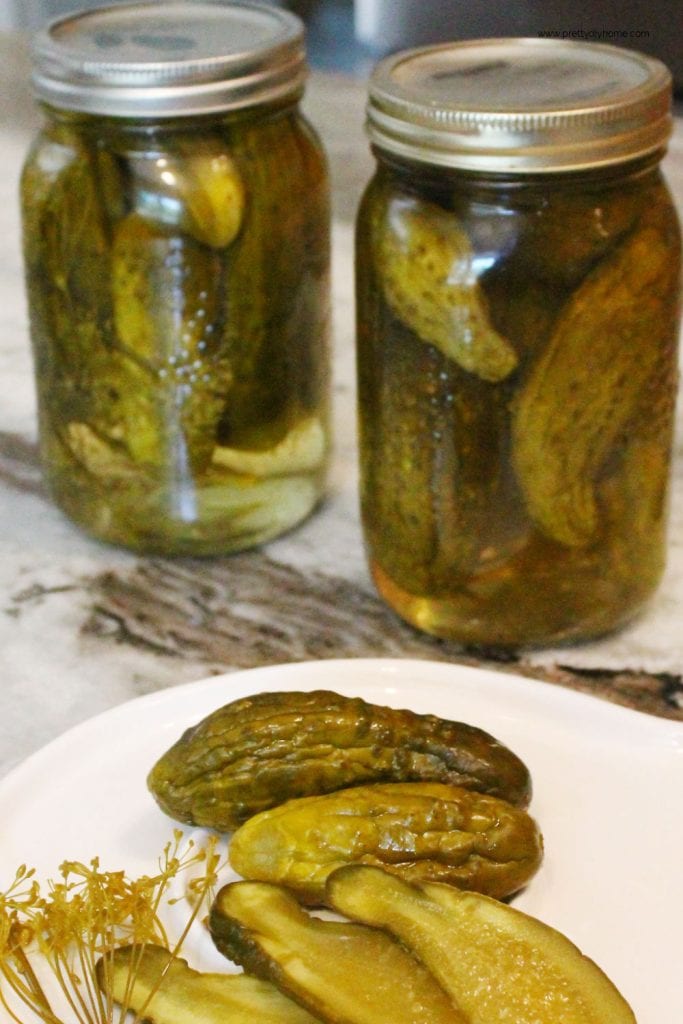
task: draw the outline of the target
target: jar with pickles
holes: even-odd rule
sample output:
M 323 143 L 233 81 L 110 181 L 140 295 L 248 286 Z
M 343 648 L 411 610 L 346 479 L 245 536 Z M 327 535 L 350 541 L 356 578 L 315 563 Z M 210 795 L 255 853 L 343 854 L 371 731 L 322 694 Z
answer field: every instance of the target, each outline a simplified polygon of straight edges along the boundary
M 227 553 L 267 541 L 305 519 L 322 496 L 328 452 L 329 203 L 326 162 L 319 141 L 298 107 L 306 76 L 302 25 L 292 13 L 258 3 L 172 3 L 113 6 L 67 17 L 52 24 L 34 40 L 34 84 L 46 121 L 27 158 L 21 184 L 26 278 L 37 386 L 42 456 L 50 491 L 67 516 L 96 537 L 146 553 L 199 555 Z
M 362 516 L 370 567 L 379 592 L 404 619 L 426 632 L 478 648 L 507 650 L 595 637 L 630 621 L 656 588 L 665 564 L 667 503 L 676 385 L 680 290 L 680 235 L 676 212 L 659 166 L 670 131 L 671 77 L 662 63 L 629 51 L 600 45 L 517 39 L 450 44 L 404 52 L 380 61 L 371 80 L 367 127 L 379 165 L 359 210 L 357 237 L 358 365 Z

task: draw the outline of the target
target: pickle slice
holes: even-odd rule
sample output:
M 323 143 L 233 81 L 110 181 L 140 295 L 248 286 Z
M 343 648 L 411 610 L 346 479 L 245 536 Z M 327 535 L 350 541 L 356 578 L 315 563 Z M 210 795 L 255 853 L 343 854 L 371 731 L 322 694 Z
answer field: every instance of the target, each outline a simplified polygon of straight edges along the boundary
M 561 933 L 514 908 L 483 895 L 462 892 L 438 883 L 409 884 L 376 867 L 354 866 L 341 868 L 328 879 L 329 904 L 353 919 L 389 930 L 431 970 L 471 1024 L 637 1024 L 632 1010 L 606 975 Z
M 210 914 L 210 931 L 219 950 L 257 976 L 273 982 L 285 993 L 330 1024 L 465 1024 L 465 1020 L 432 975 L 397 943 L 382 931 L 356 924 L 322 920 L 311 916 L 301 909 L 293 896 L 279 886 L 256 882 L 237 882 L 225 886 L 218 894 Z
M 309 417 L 296 424 L 277 445 L 262 451 L 218 446 L 214 449 L 212 460 L 213 464 L 236 473 L 251 475 L 258 477 L 270 477 L 298 473 L 314 472 L 322 468 L 327 444 L 325 432 L 318 417 Z
M 110 999 L 136 1014 L 136 1020 L 144 1020 L 154 1024 L 264 1024 L 314 1024 L 318 1020 L 285 996 L 272 984 L 244 974 L 201 973 L 191 969 L 185 960 L 171 955 L 165 948 L 149 944 L 143 948 L 132 946 L 120 948 L 100 959 L 97 966 L 98 981 L 106 999 Z

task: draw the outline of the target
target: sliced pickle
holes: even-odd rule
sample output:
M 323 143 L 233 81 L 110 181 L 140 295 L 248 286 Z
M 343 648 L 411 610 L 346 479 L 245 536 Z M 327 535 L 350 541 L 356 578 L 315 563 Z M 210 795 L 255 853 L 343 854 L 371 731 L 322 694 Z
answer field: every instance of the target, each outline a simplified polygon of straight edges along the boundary
M 185 960 L 174 956 L 163 947 L 148 944 L 143 947 L 122 947 L 99 959 L 97 967 L 98 981 L 105 997 L 136 1014 L 136 1019 L 156 1024 L 314 1024 L 319 1020 L 283 995 L 273 984 L 244 974 L 201 973 L 191 969 Z
M 390 931 L 429 968 L 462 1011 L 470 1024 L 637 1024 L 631 1008 L 606 975 L 561 933 L 512 907 L 480 894 L 462 892 L 436 882 L 412 885 L 375 867 L 353 866 L 338 869 L 328 880 L 329 905 L 356 920 Z
M 211 911 L 210 928 L 214 941 L 221 952 L 257 976 L 273 982 L 287 995 L 330 1024 L 467 1024 L 465 1019 L 430 973 L 397 943 L 382 931 L 356 924 L 322 920 L 308 915 L 285 889 L 265 883 L 237 882 L 224 887 L 218 894 Z
M 319 418 L 310 417 L 296 424 L 275 447 L 261 451 L 216 446 L 211 459 L 215 465 L 238 473 L 262 477 L 280 476 L 288 474 L 314 472 L 320 469 L 323 463 L 327 444 L 325 433 Z

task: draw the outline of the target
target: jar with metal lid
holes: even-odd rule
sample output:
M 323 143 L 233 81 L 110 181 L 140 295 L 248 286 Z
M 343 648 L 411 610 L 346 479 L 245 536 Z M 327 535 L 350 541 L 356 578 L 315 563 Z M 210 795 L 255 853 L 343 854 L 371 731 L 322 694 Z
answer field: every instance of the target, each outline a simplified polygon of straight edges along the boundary
M 37 35 L 34 47 L 34 87 L 45 113 L 45 125 L 28 156 L 21 183 L 26 280 L 37 384 L 42 455 L 49 487 L 59 506 L 84 529 L 99 538 L 145 552 L 206 555 L 233 551 L 266 541 L 305 519 L 322 495 L 328 449 L 329 194 L 326 162 L 320 143 L 299 109 L 306 71 L 302 24 L 292 13 L 258 3 L 172 2 L 113 6 L 65 17 Z
M 408 622 L 427 632 L 475 647 L 509 649 L 594 637 L 630 621 L 656 587 L 664 567 L 667 502 L 677 371 L 680 277 L 680 236 L 676 212 L 658 166 L 670 132 L 670 77 L 663 64 L 630 51 L 599 45 L 517 39 L 480 41 L 411 50 L 380 61 L 371 80 L 367 127 L 379 165 L 360 207 L 357 231 L 358 367 L 362 518 L 371 571 L 382 597 Z

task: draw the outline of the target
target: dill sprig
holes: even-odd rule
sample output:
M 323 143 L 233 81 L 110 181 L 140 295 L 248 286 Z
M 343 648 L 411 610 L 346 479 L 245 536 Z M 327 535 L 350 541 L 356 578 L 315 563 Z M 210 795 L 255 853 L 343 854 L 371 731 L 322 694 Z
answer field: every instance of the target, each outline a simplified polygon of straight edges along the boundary
M 44 891 L 32 870 L 22 864 L 10 886 L 0 894 L 0 1006 L 16 1024 L 110 1024 L 124 1020 L 129 1007 L 126 999 L 116 1005 L 110 993 L 114 951 L 123 946 L 134 946 L 137 954 L 130 959 L 130 979 L 126 989 L 132 996 L 136 971 L 147 943 L 169 948 L 169 962 L 179 951 L 189 931 L 216 884 L 221 859 L 216 850 L 218 837 L 209 838 L 203 847 L 189 840 L 183 844 L 183 833 L 177 830 L 159 857 L 157 873 L 132 879 L 123 871 L 103 870 L 97 857 L 88 864 L 67 860 L 60 866 L 58 878 L 47 882 Z M 180 935 L 172 943 L 161 918 L 163 907 L 179 901 L 168 894 L 169 884 L 181 873 L 200 866 L 202 870 L 188 879 L 185 892 L 191 911 Z M 55 1012 L 39 978 L 52 975 L 68 1008 L 68 1021 Z M 135 1017 L 135 1021 L 143 1020 L 144 1006 Z

